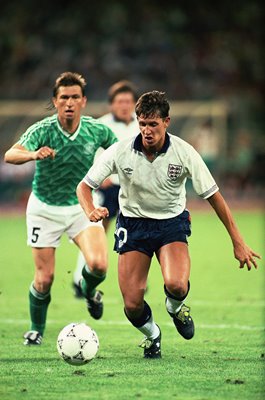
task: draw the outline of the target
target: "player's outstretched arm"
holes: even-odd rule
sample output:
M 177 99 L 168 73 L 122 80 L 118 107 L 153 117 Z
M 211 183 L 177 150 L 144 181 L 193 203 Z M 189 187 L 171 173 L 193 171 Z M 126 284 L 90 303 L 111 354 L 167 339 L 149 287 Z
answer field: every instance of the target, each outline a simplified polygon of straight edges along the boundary
M 107 208 L 105 207 L 98 207 L 96 208 L 93 203 L 92 191 L 93 189 L 84 182 L 82 181 L 78 184 L 76 192 L 79 202 L 91 222 L 97 222 L 108 217 L 109 216 L 109 212 Z
M 257 269 L 257 264 L 255 258 L 261 258 L 259 254 L 256 253 L 250 248 L 246 245 L 237 227 L 229 207 L 220 192 L 214 193 L 214 195 L 207 199 L 226 228 L 231 238 L 233 244 L 235 257 L 240 263 L 240 268 L 244 268 L 245 264 L 250 271 L 253 265 Z
M 16 144 L 10 148 L 5 154 L 4 159 L 5 162 L 18 165 L 21 164 L 31 161 L 38 160 L 42 160 L 46 158 L 50 157 L 54 160 L 55 154 L 55 150 L 52 149 L 47 146 L 42 147 L 39 149 L 35 151 L 30 151 L 25 148 L 25 147 L 18 144 Z

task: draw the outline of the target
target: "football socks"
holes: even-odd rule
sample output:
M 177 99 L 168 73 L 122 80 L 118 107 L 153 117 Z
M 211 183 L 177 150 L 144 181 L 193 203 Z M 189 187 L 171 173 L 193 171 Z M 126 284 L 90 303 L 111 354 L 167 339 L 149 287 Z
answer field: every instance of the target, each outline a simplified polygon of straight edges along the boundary
M 81 286 L 84 297 L 88 298 L 92 298 L 95 296 L 96 292 L 95 288 L 102 282 L 106 279 L 106 274 L 102 275 L 94 273 L 95 272 L 90 271 L 87 265 L 86 264 L 83 268 L 82 273 L 84 279 L 81 280 Z
M 141 316 L 137 318 L 132 318 L 128 317 L 125 310 L 125 314 L 128 319 L 132 324 L 135 327 L 149 339 L 153 339 L 157 338 L 160 334 L 160 330 L 158 326 L 155 323 L 153 319 L 152 312 L 150 307 L 145 301 L 144 304 L 144 308 L 143 312 Z
M 31 330 L 36 331 L 37 331 L 43 336 L 44 331 L 46 323 L 47 312 L 48 306 L 51 300 L 50 291 L 43 293 L 38 292 L 34 287 L 32 282 L 30 287 L 29 296 L 30 317 L 31 319 Z
M 168 291 L 165 285 L 164 286 L 164 291 L 166 295 L 166 308 L 168 312 L 168 313 L 173 314 L 177 313 L 181 308 L 181 307 L 189 292 L 190 287 L 190 283 L 188 281 L 188 290 L 186 294 L 182 298 L 178 298 L 172 294 L 168 292 Z

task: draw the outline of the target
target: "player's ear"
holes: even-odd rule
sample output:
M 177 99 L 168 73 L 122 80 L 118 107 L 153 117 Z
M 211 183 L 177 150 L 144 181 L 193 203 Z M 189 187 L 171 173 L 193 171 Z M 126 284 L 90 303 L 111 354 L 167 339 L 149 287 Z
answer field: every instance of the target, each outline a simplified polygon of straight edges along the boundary
M 57 101 L 56 97 L 53 97 L 52 100 L 52 104 L 53 104 L 56 109 L 57 107 Z
M 169 126 L 170 122 L 170 118 L 168 115 L 164 120 L 164 121 L 166 128 Z
M 87 101 L 87 97 L 85 96 L 83 96 L 82 101 L 82 107 L 83 109 L 86 105 Z

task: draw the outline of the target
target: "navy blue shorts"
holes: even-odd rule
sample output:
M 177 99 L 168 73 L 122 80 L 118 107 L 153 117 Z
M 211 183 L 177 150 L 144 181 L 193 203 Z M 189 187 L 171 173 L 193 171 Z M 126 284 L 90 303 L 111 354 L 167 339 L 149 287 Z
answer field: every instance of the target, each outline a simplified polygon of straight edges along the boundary
M 120 254 L 126 252 L 133 251 L 137 251 L 145 253 L 151 258 L 155 252 L 165 245 L 174 242 L 182 242 L 187 243 L 187 237 L 191 235 L 191 228 L 190 215 L 188 211 L 184 210 L 181 214 L 174 218 L 159 220 L 155 219 L 124 217 L 120 212 L 117 218 L 115 234 L 114 235 L 115 239 L 114 250 Z
M 100 200 L 100 205 L 107 208 L 109 212 L 109 218 L 117 217 L 116 216 L 119 210 L 118 196 L 120 187 L 119 185 L 113 185 L 104 189 L 100 188 L 97 191 L 99 192 Z

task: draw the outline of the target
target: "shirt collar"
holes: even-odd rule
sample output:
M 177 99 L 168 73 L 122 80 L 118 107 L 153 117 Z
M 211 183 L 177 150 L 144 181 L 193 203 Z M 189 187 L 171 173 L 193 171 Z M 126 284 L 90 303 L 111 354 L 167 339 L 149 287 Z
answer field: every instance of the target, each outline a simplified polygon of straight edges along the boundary
M 81 116 L 79 124 L 75 132 L 71 134 L 72 133 L 70 133 L 65 130 L 64 129 L 61 125 L 58 118 L 58 114 L 57 116 L 57 125 L 59 129 L 64 135 L 65 136 L 71 140 L 71 141 L 76 140 L 74 139 L 78 136 L 80 129 L 81 125 L 81 121 L 82 117 Z
M 138 134 L 135 139 L 133 144 L 133 148 L 137 151 L 142 152 L 142 135 L 140 134 Z M 169 147 L 170 143 L 170 138 L 167 132 L 166 131 L 165 139 L 164 143 L 162 147 L 158 153 L 166 153 Z

